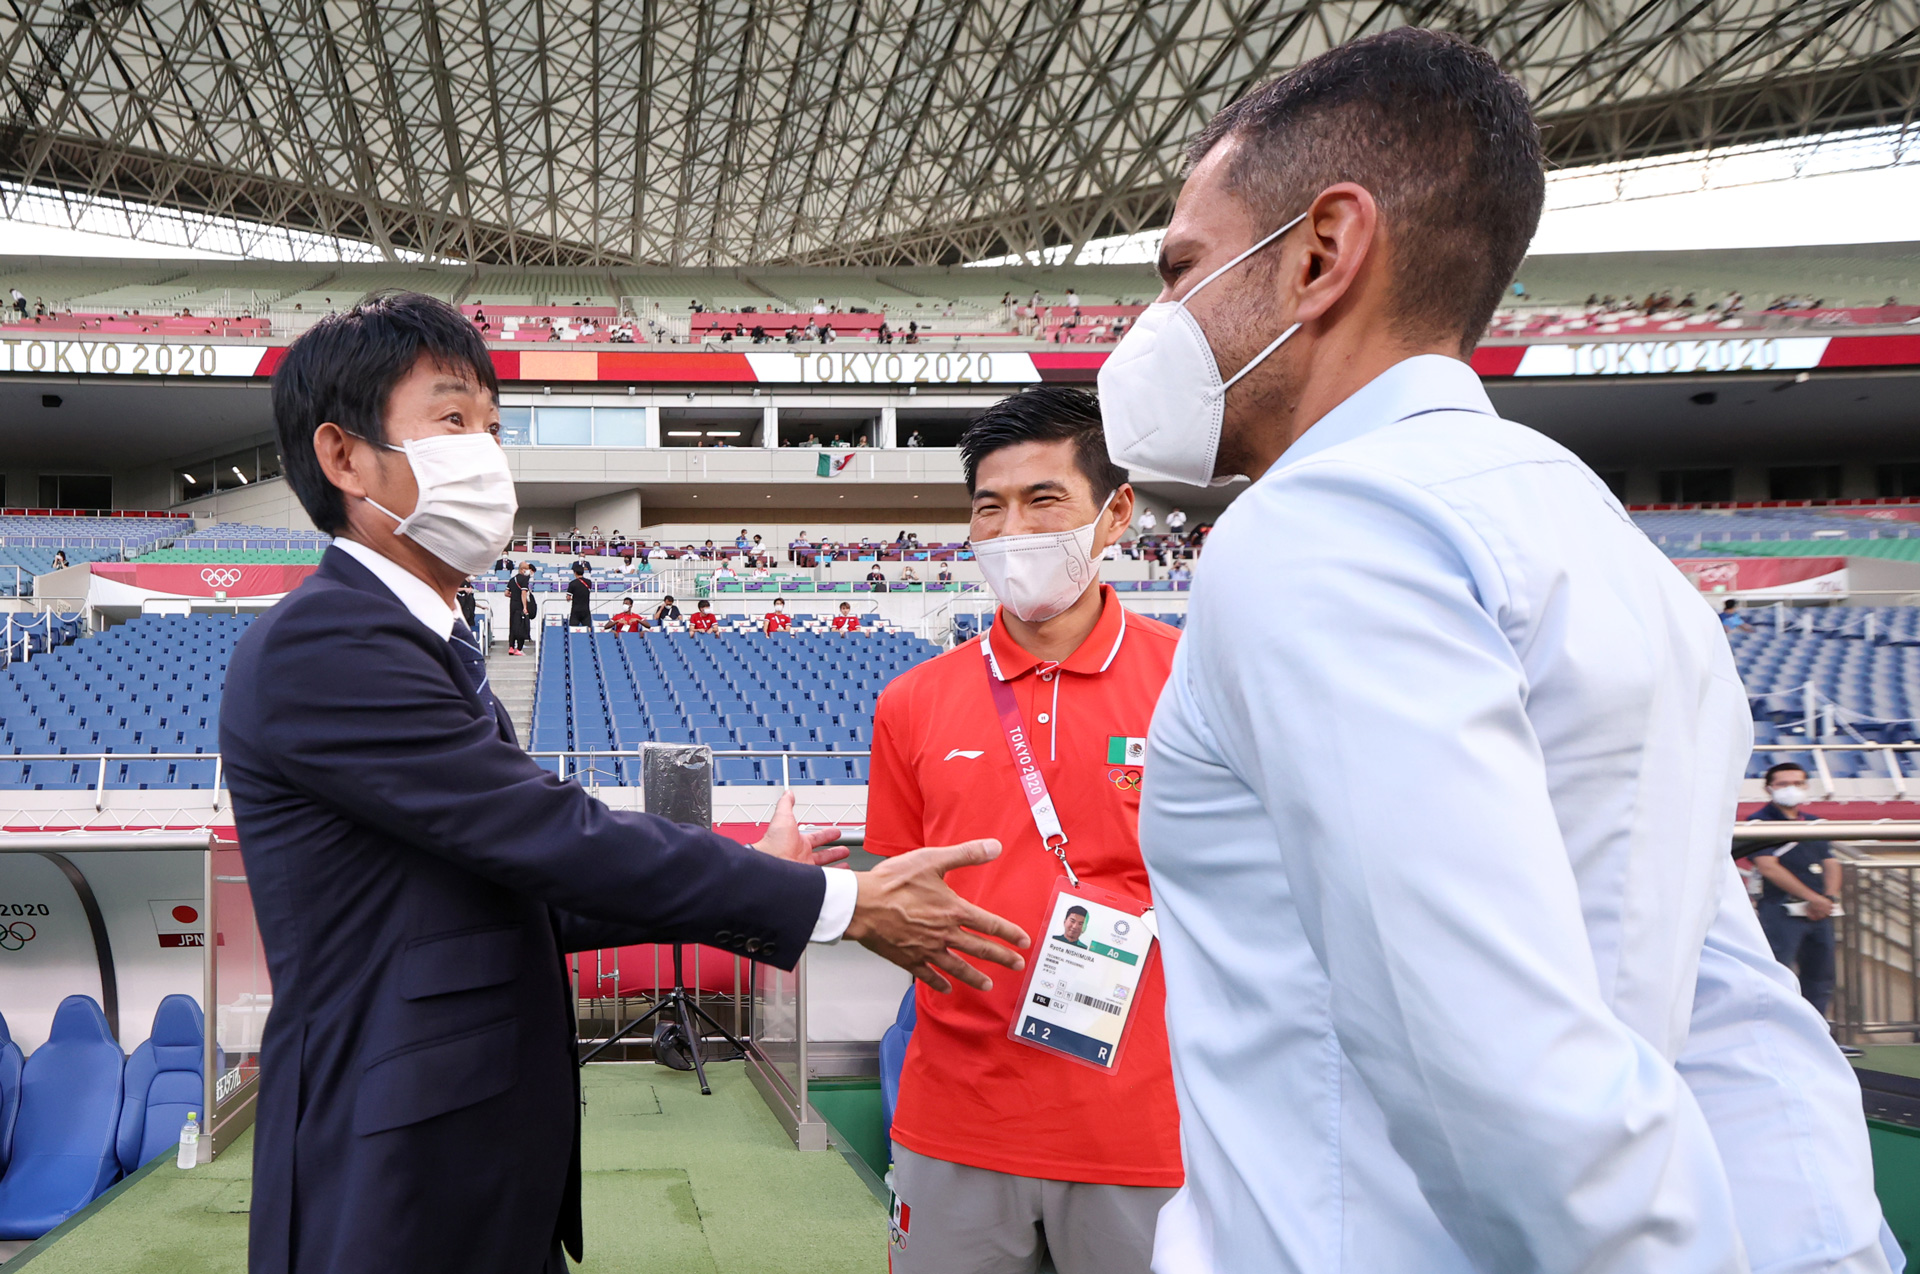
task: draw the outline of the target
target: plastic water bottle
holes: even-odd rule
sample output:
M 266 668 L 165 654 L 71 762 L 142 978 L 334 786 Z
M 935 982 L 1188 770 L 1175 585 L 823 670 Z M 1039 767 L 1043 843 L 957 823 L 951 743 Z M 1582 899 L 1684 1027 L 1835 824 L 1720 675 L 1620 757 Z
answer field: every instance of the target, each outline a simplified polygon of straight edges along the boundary
M 177 1166 L 183 1170 L 196 1166 L 200 1133 L 197 1112 L 190 1111 L 180 1133 Z

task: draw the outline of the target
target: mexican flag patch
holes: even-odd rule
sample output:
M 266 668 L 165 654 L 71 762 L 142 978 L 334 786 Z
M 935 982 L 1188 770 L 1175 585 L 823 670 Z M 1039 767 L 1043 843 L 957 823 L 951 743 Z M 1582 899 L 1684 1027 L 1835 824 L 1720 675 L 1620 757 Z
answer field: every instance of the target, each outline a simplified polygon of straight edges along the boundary
M 854 458 L 854 453 L 849 451 L 843 455 L 837 456 L 827 452 L 818 453 L 817 460 L 816 476 L 823 478 L 836 476 L 845 470 Z
M 1146 741 L 1145 737 L 1131 737 L 1109 736 L 1107 759 L 1108 764 L 1138 766 L 1144 763 Z

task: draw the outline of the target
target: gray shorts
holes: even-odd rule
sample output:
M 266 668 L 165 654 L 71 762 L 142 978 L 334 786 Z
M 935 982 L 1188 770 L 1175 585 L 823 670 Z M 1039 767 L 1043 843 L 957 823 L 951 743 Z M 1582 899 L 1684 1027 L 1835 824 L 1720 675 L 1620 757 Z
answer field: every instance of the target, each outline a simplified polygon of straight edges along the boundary
M 1059 1274 L 1149 1274 L 1157 1214 L 1174 1189 L 1065 1182 L 1010 1175 L 923 1156 L 894 1143 L 894 1217 L 889 1250 L 891 1274 L 1034 1274 L 1048 1255 Z

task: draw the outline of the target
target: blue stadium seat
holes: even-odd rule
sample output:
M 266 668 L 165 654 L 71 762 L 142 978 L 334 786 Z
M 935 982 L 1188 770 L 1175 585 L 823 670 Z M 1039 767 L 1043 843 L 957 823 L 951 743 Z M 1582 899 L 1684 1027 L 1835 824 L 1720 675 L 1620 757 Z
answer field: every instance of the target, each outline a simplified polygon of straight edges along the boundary
M 204 1122 L 203 1015 L 198 1003 L 190 996 L 175 993 L 164 998 L 156 1010 L 148 1040 L 135 1048 L 126 1065 L 123 1102 L 116 1145 L 121 1170 L 129 1174 L 163 1151 L 173 1150 L 190 1111 Z
M 695 742 L 722 749 L 731 748 L 735 742 L 732 732 L 724 726 L 718 725 L 696 726 L 692 731 Z
M 68 996 L 56 1009 L 49 1037 L 24 1063 L 12 1158 L 0 1183 L 0 1239 L 37 1239 L 86 1205 L 117 1178 L 119 1168 L 115 1142 L 122 1104 L 124 1056 L 112 1037 L 100 1007 L 90 996 Z
M 724 785 L 755 785 L 764 783 L 757 762 L 748 758 L 717 758 L 714 763 L 716 783 Z
M 908 1046 L 917 1021 L 916 1000 L 917 986 L 910 984 L 897 1011 L 895 1022 L 883 1033 L 878 1047 L 880 1079 L 884 1126 L 889 1133 L 897 1103 L 901 1075 Z
M 13 1042 L 4 1017 L 0 1015 L 0 1175 L 4 1175 L 12 1156 L 14 1136 L 21 1095 L 22 1075 L 24 1055 L 18 1044 Z

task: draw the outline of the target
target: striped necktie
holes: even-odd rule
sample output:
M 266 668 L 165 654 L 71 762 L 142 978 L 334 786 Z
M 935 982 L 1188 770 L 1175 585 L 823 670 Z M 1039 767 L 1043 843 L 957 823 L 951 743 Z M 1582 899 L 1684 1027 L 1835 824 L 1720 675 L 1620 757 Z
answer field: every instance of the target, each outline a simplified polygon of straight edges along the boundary
M 475 635 L 462 619 L 456 617 L 449 641 L 468 676 L 470 686 L 492 716 L 498 717 L 497 702 L 488 682 L 484 652 L 478 645 Z

